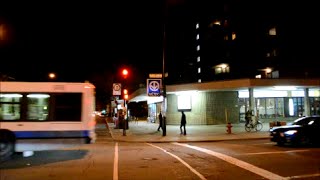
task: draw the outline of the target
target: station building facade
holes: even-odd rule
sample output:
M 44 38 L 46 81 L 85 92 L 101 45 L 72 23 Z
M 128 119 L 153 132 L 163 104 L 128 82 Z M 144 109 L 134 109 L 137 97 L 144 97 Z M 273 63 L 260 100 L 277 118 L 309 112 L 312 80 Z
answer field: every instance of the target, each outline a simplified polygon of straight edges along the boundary
M 166 98 L 160 97 L 147 97 L 146 88 L 138 90 L 130 95 L 129 103 L 137 101 L 146 101 L 148 105 L 148 118 L 157 123 L 157 116 L 160 111 L 166 116 L 166 124 L 180 124 L 181 111 L 184 111 L 187 117 L 187 123 L 191 125 L 209 125 L 244 122 L 244 115 L 247 110 L 252 109 L 256 119 L 271 121 L 290 121 L 300 116 L 315 115 L 320 115 L 320 79 L 236 79 L 238 80 L 217 81 L 202 83 L 196 83 L 173 85 L 166 85 Z

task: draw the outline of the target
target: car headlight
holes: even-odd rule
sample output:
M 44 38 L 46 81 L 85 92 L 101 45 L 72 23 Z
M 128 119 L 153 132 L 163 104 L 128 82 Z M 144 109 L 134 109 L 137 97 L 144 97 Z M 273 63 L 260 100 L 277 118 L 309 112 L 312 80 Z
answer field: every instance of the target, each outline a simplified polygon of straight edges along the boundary
M 292 135 L 298 132 L 297 130 L 290 130 L 283 133 L 286 135 Z

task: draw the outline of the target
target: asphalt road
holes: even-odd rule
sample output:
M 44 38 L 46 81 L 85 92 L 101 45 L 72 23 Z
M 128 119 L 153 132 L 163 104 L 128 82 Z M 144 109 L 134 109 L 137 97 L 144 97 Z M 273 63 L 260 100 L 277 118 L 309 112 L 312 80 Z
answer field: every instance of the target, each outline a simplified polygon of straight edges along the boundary
M 45 151 L 35 152 L 33 156 L 23 158 L 21 154 L 16 154 L 13 159 L 0 165 L 0 180 L 32 180 L 39 179 L 44 180 L 48 179 L 53 180 L 81 180 L 85 179 L 96 180 L 136 180 L 145 180 L 149 179 L 156 180 L 203 179 L 244 179 L 248 180 L 267 179 L 319 179 L 320 175 L 319 171 L 320 165 L 320 148 L 316 147 L 279 147 L 265 139 L 259 140 L 244 140 L 212 142 L 178 143 L 145 143 L 117 142 L 113 141 L 107 128 L 103 123 L 98 123 L 97 130 L 98 138 L 96 143 L 76 146 L 53 151 Z

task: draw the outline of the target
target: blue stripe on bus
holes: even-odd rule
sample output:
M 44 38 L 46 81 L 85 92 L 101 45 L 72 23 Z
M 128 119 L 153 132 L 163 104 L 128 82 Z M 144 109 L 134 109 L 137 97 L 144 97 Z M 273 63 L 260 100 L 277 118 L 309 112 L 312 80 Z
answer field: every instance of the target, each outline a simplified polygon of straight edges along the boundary
M 16 131 L 14 132 L 17 139 L 18 138 L 74 138 L 89 137 L 89 132 L 88 130 L 84 130 L 82 131 Z

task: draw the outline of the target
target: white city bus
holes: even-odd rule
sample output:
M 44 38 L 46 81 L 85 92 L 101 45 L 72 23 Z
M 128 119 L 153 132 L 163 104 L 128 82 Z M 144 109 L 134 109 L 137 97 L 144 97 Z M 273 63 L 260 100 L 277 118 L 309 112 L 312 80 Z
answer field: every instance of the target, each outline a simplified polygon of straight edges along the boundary
M 56 149 L 60 147 L 64 147 L 73 144 L 91 143 L 95 141 L 95 120 L 94 116 L 95 104 L 95 86 L 90 83 L 51 82 L 0 82 L 0 155 L 1 161 L 10 158 L 16 152 L 47 150 Z

